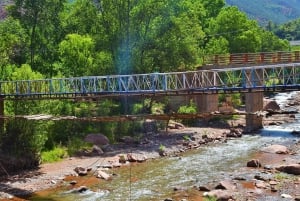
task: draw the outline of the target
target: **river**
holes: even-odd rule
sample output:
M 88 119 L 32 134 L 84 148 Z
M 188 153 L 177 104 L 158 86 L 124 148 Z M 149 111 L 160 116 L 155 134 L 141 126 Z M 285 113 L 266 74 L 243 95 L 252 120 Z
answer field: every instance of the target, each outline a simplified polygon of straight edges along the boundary
M 138 201 L 144 201 L 149 200 L 158 201 L 170 197 L 174 192 L 175 187 L 190 189 L 194 186 L 200 186 L 212 182 L 232 177 L 232 175 L 239 175 L 238 171 L 246 166 L 247 161 L 251 159 L 255 153 L 263 147 L 273 144 L 290 145 L 295 142 L 296 137 L 291 134 L 291 131 L 300 129 L 299 115 L 295 115 L 298 120 L 295 123 L 285 124 L 278 126 L 270 126 L 266 127 L 256 134 L 250 135 L 245 135 L 241 138 L 227 141 L 227 143 L 217 144 L 213 146 L 202 147 L 187 153 L 179 157 L 173 157 L 148 161 L 137 165 L 131 165 L 127 167 L 110 170 L 115 175 L 111 181 L 100 182 L 88 187 L 92 190 L 88 190 L 83 193 L 76 193 L 63 188 L 50 195 L 47 195 L 47 200 L 66 201 L 70 200 L 103 201 L 129 201 L 133 200 Z M 283 104 L 292 94 L 278 94 L 275 98 L 282 107 Z M 45 198 L 40 197 L 32 197 L 31 200 L 45 200 Z

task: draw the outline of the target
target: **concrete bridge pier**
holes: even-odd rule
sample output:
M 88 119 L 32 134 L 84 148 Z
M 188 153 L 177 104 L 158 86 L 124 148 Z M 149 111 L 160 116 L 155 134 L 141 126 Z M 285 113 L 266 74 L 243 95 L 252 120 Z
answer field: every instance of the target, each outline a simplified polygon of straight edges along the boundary
M 214 112 L 219 110 L 218 105 L 218 94 L 202 94 L 195 96 L 195 102 L 198 109 L 198 113 L 207 113 Z M 204 117 L 204 119 L 203 120 L 208 123 L 211 118 L 211 117 L 207 116 L 209 117 Z
M 200 94 L 202 95 L 197 95 L 196 99 L 197 109 L 198 107 L 198 112 L 202 112 L 205 113 L 218 111 L 218 94 Z
M 245 96 L 245 100 L 246 112 L 249 113 L 254 113 L 263 109 L 263 92 L 254 92 L 252 93 L 246 93 Z M 256 114 L 247 114 L 246 117 L 246 127 L 245 131 L 247 132 L 251 132 L 262 128 L 263 127 L 262 120 L 263 117 Z

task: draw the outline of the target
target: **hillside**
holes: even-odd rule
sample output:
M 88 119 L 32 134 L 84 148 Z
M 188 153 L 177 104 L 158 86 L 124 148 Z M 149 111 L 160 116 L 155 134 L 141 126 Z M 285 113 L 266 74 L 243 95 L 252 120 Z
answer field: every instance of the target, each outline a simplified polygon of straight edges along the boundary
M 250 0 L 252 1 L 246 0 L 226 0 L 227 5 L 234 5 L 238 7 L 242 11 L 246 13 L 247 13 L 250 18 L 255 19 L 262 25 L 264 25 L 269 21 L 271 21 L 277 24 L 281 24 L 294 19 L 299 18 L 300 18 L 300 0 Z
M 6 17 L 6 15 L 5 6 L 11 4 L 12 2 L 12 0 L 0 0 L 0 20 Z

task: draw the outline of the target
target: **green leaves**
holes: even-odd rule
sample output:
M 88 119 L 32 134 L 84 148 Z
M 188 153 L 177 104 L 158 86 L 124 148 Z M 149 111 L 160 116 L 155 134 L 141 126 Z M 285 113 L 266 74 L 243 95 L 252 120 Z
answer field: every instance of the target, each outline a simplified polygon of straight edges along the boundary
M 67 35 L 65 40 L 62 41 L 59 45 L 59 50 L 60 56 L 62 63 L 63 68 L 61 68 L 61 70 L 65 76 L 70 77 L 78 76 L 91 75 L 91 74 L 90 70 L 93 64 L 93 59 L 92 54 L 94 50 L 94 46 L 95 44 L 91 37 L 87 36 L 83 36 L 76 34 L 70 34 L 68 35 Z

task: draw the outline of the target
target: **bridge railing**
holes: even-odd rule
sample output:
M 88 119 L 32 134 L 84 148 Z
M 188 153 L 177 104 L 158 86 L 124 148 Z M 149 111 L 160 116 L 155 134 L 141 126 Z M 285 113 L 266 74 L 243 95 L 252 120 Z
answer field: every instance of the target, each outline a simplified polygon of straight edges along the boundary
M 271 52 L 249 53 L 242 53 L 232 54 L 216 55 L 212 55 L 204 56 L 203 61 L 204 61 L 204 65 L 225 66 L 230 65 L 245 65 L 249 64 L 254 65 L 266 64 L 287 63 L 296 62 L 300 62 L 300 51 L 292 51 L 290 52 Z

